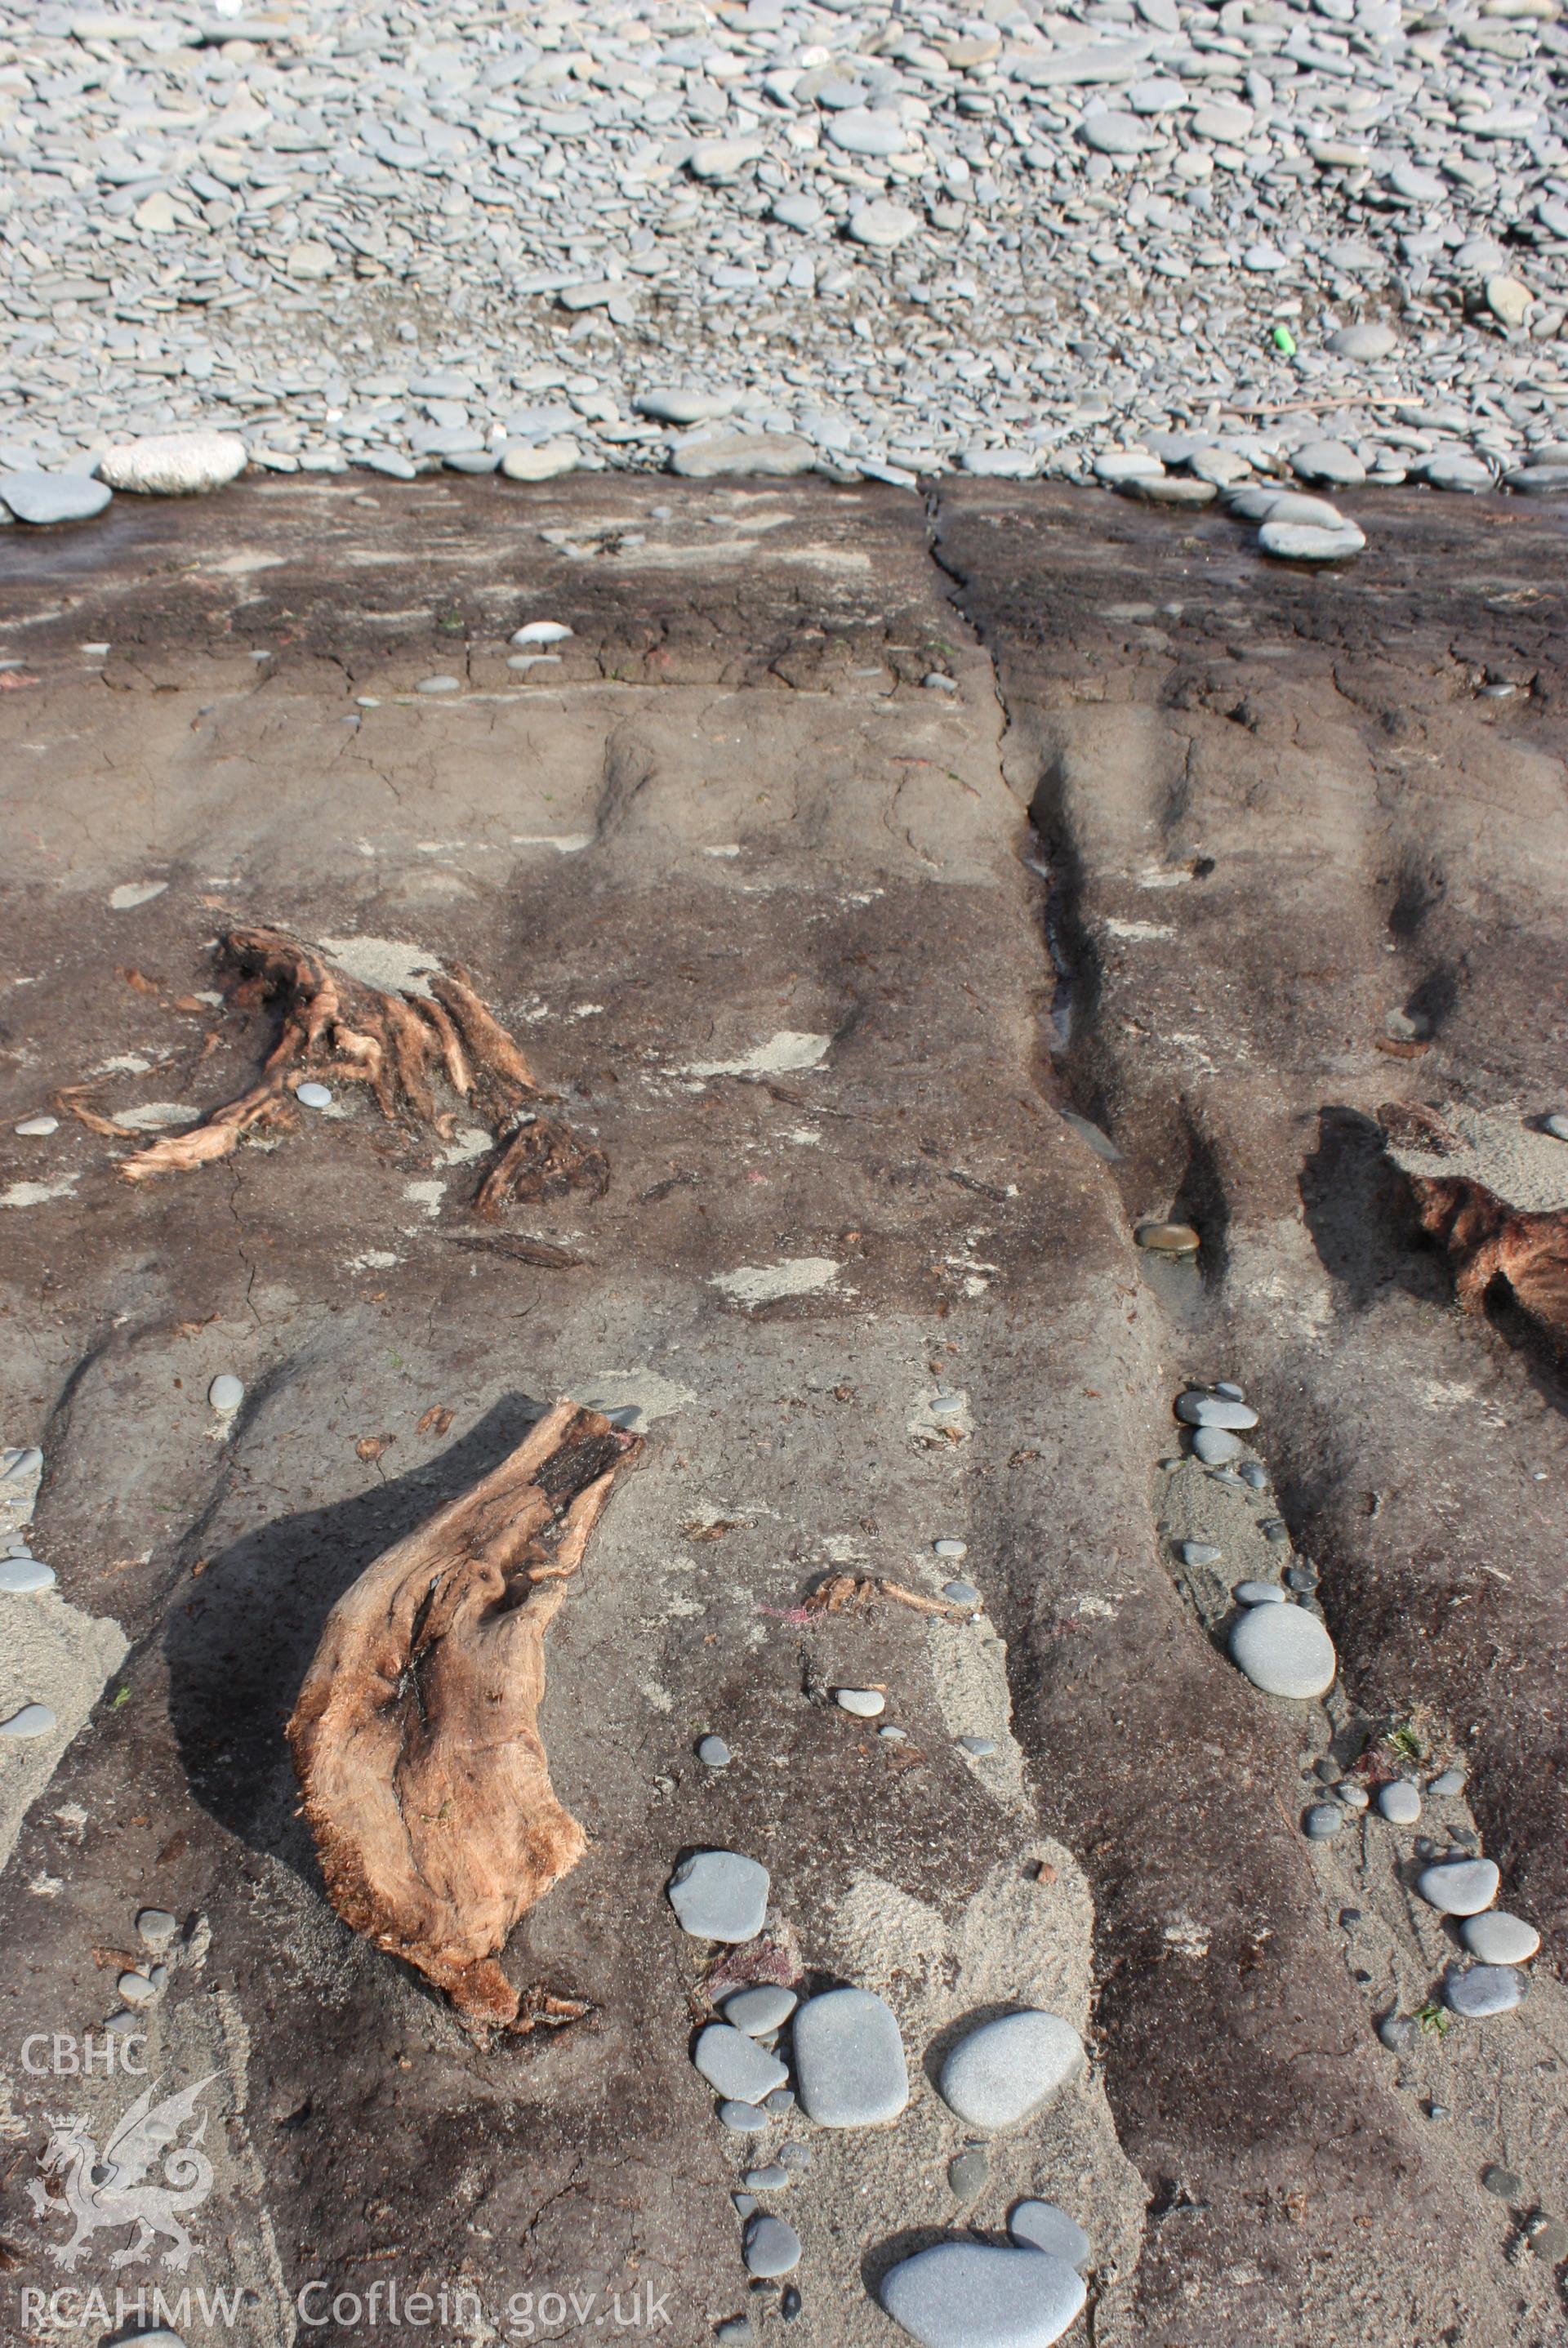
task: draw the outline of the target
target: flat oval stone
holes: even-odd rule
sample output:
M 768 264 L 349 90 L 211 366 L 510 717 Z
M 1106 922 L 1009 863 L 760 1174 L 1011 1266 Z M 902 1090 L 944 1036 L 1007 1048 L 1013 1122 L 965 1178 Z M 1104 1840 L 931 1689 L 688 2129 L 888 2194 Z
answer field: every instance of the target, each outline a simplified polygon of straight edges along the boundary
M 1409 1780 L 1400 1779 L 1386 1785 L 1380 1789 L 1377 1798 L 1379 1812 L 1389 1822 L 1404 1826 L 1415 1825 L 1421 1814 L 1421 1802 L 1418 1789 Z
M 1336 355 L 1364 362 L 1373 362 L 1389 356 L 1398 346 L 1398 335 L 1391 326 L 1380 323 L 1367 322 L 1342 328 L 1328 337 L 1326 348 Z
M 796 1992 L 779 1984 L 765 1983 L 739 1989 L 724 1999 L 721 2009 L 726 2023 L 752 2037 L 760 2037 L 780 2027 L 798 2006 Z
M 1511 2010 L 1521 2003 L 1525 1993 L 1523 1979 L 1515 1968 L 1480 1964 L 1449 1977 L 1444 1985 L 1443 1999 L 1452 2011 L 1470 2020 L 1489 2018 Z
M 1346 1810 L 1356 1813 L 1365 1812 L 1369 1807 L 1369 1797 L 1364 1787 L 1351 1780 L 1342 1780 L 1336 1784 L 1334 1790 L 1338 1799 Z
M 886 1697 L 881 1691 L 849 1688 L 835 1689 L 835 1701 L 839 1708 L 857 1718 L 876 1718 L 885 1710 Z
M 1343 442 L 1325 439 L 1308 443 L 1294 451 L 1290 459 L 1293 469 L 1300 479 L 1334 486 L 1357 486 L 1366 480 L 1367 469 L 1352 448 Z
M 462 680 L 449 674 L 438 674 L 418 681 L 414 687 L 415 693 L 425 695 L 438 695 L 457 693 L 462 691 Z
M 707 2024 L 699 2034 L 693 2053 L 694 2066 L 722 2097 L 730 2100 L 759 2105 L 767 2095 L 788 2083 L 788 2073 L 784 2065 L 757 2043 L 756 2038 L 726 2022 Z
M 810 2119 L 830 2128 L 875 2126 L 897 2118 L 909 2101 L 906 2057 L 896 2018 L 880 1997 L 863 1989 L 845 1987 L 811 1998 L 797 2009 L 793 2021 L 792 2045 L 799 2100 Z
M 730 2131 L 738 2133 L 752 2133 L 763 2130 L 770 2124 L 768 2111 L 748 2103 L 726 2100 L 717 2105 L 717 2115 L 721 2123 Z
M 1243 1402 L 1191 1388 L 1180 1395 L 1175 1406 L 1175 1416 L 1184 1423 L 1196 1426 L 1209 1426 L 1245 1431 L 1258 1425 L 1258 1412 Z
M 315 1109 L 323 1109 L 331 1106 L 334 1097 L 330 1087 L 315 1080 L 306 1080 L 295 1088 L 294 1097 L 303 1106 Z
M 112 489 L 107 483 L 84 475 L 28 470 L 0 473 L 0 499 L 18 521 L 40 527 L 96 517 L 111 502 Z
M 1114 156 L 1131 156 L 1140 153 L 1159 136 L 1135 116 L 1105 109 L 1084 116 L 1078 127 L 1078 137 L 1092 152 Z
M 1428 1789 L 1431 1795 L 1443 1798 L 1454 1797 L 1462 1792 L 1465 1783 L 1464 1773 L 1457 1768 L 1448 1768 L 1432 1778 Z
M 1505 1910 L 1491 1910 L 1468 1917 L 1460 1927 L 1460 1938 L 1467 1950 L 1487 1967 L 1515 1966 L 1528 1962 L 1540 1949 L 1541 1934 L 1531 1923 Z
M 1210 1426 L 1200 1426 L 1194 1431 L 1191 1447 L 1193 1454 L 1202 1464 L 1213 1466 L 1227 1464 L 1239 1457 L 1243 1447 L 1239 1436 L 1226 1429 Z
M 1139 1225 L 1134 1234 L 1135 1243 L 1143 1249 L 1161 1253 L 1180 1254 L 1197 1253 L 1201 1245 L 1200 1234 L 1191 1225 L 1162 1222 L 1150 1222 Z
M 957 1537 L 940 1537 L 933 1542 L 933 1552 L 940 1560 L 955 1562 L 964 1559 L 967 1554 L 968 1544 Z
M 1229 1650 L 1233 1660 L 1253 1684 L 1265 1694 L 1294 1700 L 1310 1700 L 1323 1695 L 1334 1683 L 1337 1660 L 1331 1637 L 1317 1618 L 1300 1607 L 1264 1605 L 1251 1608 L 1238 1619 L 1230 1634 Z
M 0 1735 L 28 1741 L 49 1734 L 57 1727 L 57 1716 L 51 1707 L 42 1703 L 34 1703 L 24 1706 L 0 1725 Z
M 1280 520 L 1272 517 L 1260 526 L 1259 543 L 1262 551 L 1277 559 L 1317 562 L 1341 561 L 1363 551 L 1366 543 L 1365 536 L 1356 525 L 1347 522 L 1336 529 Z
M 243 1399 L 245 1390 L 242 1381 L 232 1373 L 221 1374 L 212 1380 L 208 1390 L 208 1400 L 212 1409 L 221 1414 L 231 1414 L 238 1409 Z
M 956 2241 L 939 2244 L 895 2265 L 882 2277 L 879 2293 L 887 2314 L 924 2348 L 1051 2348 L 1074 2322 L 1088 2298 L 1083 2280 L 1068 2262 L 1038 2250 Z
M 757 2277 L 777 2277 L 792 2271 L 801 2257 L 801 2242 L 794 2229 L 785 2221 L 769 2214 L 758 2212 L 748 2220 L 743 2240 L 743 2257 L 748 2272 Z
M 1494 1861 L 1481 1858 L 1439 1861 L 1427 1867 L 1417 1879 L 1417 1890 L 1422 1898 L 1440 1912 L 1461 1917 L 1474 1916 L 1492 1904 L 1501 1884 L 1500 1871 Z
M 550 621 L 537 621 L 527 623 L 514 632 L 511 639 L 512 645 L 520 648 L 534 645 L 551 646 L 572 637 L 574 633 L 571 627 L 562 623 Z M 711 406 L 705 404 L 701 413 L 712 413 Z
M 696 1749 L 698 1759 L 710 1769 L 722 1770 L 729 1766 L 733 1756 L 726 1741 L 717 1735 L 709 1734 L 700 1739 Z
M 666 1894 L 684 1931 L 693 1937 L 732 1942 L 748 1941 L 762 1929 L 769 1891 L 769 1870 L 753 1859 L 728 1850 L 714 1849 L 697 1852 L 681 1863 L 671 1879 Z
M 1005 2015 L 977 2027 L 951 2049 L 943 2064 L 938 2085 L 943 2100 L 969 2125 L 989 2130 L 1009 2127 L 1035 2111 L 1077 2075 L 1084 2064 L 1084 2049 L 1078 2032 L 1062 2018 L 1037 2009 Z
M 1345 1811 L 1336 1804 L 1325 1802 L 1312 1805 L 1307 1808 L 1303 1820 L 1304 1832 L 1311 1839 L 1326 1839 L 1338 1833 L 1345 1823 Z
M 1277 1585 L 1249 1579 L 1237 1585 L 1233 1594 L 1239 1603 L 1247 1607 L 1287 1602 L 1285 1591 Z
M 1215 1564 L 1221 1560 L 1222 1551 L 1218 1547 L 1203 1541 L 1185 1540 L 1177 1544 L 1182 1563 L 1192 1566 L 1204 1566 Z
M 989 2159 L 984 2149 L 975 2147 L 956 2156 L 949 2162 L 947 2174 L 950 2191 L 961 2204 L 966 2206 L 974 2202 L 984 2189 L 989 2178 Z
M 49 1115 L 41 1115 L 20 1121 L 13 1129 L 17 1136 L 27 1138 L 47 1138 L 58 1130 L 58 1119 Z
M 117 1992 L 125 2004 L 136 2008 L 149 2007 L 156 2002 L 158 1992 L 152 1981 L 139 1971 L 127 1970 L 117 1978 Z
M 1016 2206 L 1007 2219 L 1008 2233 L 1018 2246 L 1040 2250 L 1062 2260 L 1076 2270 L 1086 2264 L 1091 2254 L 1091 2241 L 1084 2230 L 1057 2205 L 1043 2199 L 1026 2199 Z
M 959 1580 L 944 1584 L 943 1594 L 950 1602 L 962 1607 L 973 1608 L 981 1605 L 981 1594 L 972 1582 Z
M 53 1570 L 38 1560 L 26 1556 L 0 1560 L 0 1594 L 31 1594 L 54 1587 L 57 1579 Z

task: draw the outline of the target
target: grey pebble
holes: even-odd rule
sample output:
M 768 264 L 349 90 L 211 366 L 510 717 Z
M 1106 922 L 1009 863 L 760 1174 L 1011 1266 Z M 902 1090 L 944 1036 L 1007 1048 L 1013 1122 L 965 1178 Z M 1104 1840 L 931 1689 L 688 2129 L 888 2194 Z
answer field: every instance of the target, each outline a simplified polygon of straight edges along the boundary
M 1222 1553 L 1218 1547 L 1207 1542 L 1184 1540 L 1177 1545 L 1182 1563 L 1192 1566 L 1208 1566 L 1219 1562 Z
M 0 500 L 17 521 L 39 527 L 95 518 L 111 502 L 112 491 L 107 484 L 84 475 L 19 470 L 0 473 Z
M 1484 2189 L 1503 2199 L 1512 2201 L 1521 2199 L 1524 2189 L 1522 2179 L 1512 2170 L 1500 2164 L 1491 2163 L 1481 2172 L 1480 2182 Z
M 1427 1867 L 1417 1879 L 1417 1890 L 1425 1900 L 1441 1912 L 1466 1918 L 1488 1908 L 1496 1898 L 1501 1878 L 1494 1861 L 1480 1858 L 1441 1861 Z
M 56 1586 L 57 1577 L 52 1568 L 27 1554 L 0 1560 L 0 1594 L 34 1594 Z
M 1085 2058 L 1081 2039 L 1070 2024 L 1055 2014 L 1033 2009 L 1006 2014 L 981 2024 L 960 2038 L 945 2055 L 937 2083 L 944 2102 L 970 2126 L 992 2131 L 1011 2127 L 1052 2097 L 1082 2069 Z
M 769 2124 L 769 2113 L 748 2103 L 724 2100 L 717 2106 L 717 2116 L 726 2127 L 734 2133 L 754 2133 L 765 2129 Z
M 1341 1780 L 1336 1786 L 1335 1790 L 1338 1799 L 1346 1810 L 1357 1813 L 1365 1812 L 1369 1807 L 1369 1797 L 1366 1788 L 1352 1780 Z
M 945 1536 L 937 1538 L 933 1543 L 933 1552 L 939 1560 L 954 1562 L 963 1560 L 967 1554 L 968 1544 L 958 1537 Z
M 0 1723 L 0 1735 L 20 1741 L 31 1740 L 51 1734 L 57 1725 L 56 1714 L 49 1705 L 40 1703 L 31 1703 L 22 1707 Z
M 750 1939 L 762 1930 L 769 1890 L 769 1871 L 754 1859 L 727 1850 L 712 1849 L 696 1852 L 679 1865 L 671 1879 L 666 1894 L 684 1931 L 693 1937 L 738 1943 Z
M 855 2127 L 877 2125 L 896 2118 L 909 2102 L 907 2063 L 896 2017 L 880 1997 L 863 1989 L 846 1987 L 828 1992 L 799 2005 L 792 2021 L 792 2051 L 799 2100 L 809 2117 L 820 2127 Z
M 968 1608 L 975 1608 L 981 1604 L 981 1594 L 973 1584 L 965 1581 L 952 1581 L 944 1585 L 943 1594 L 951 1603 Z
M 1521 2003 L 1525 1993 L 1524 1978 L 1516 1968 L 1479 1964 L 1448 1977 L 1443 1987 L 1443 2001 L 1454 2013 L 1470 2019 L 1491 2018 L 1511 2011 Z
M 1194 1455 L 1202 1463 L 1212 1466 L 1227 1464 L 1240 1457 L 1243 1447 L 1238 1435 L 1225 1429 L 1208 1426 L 1199 1426 L 1192 1437 L 1191 1447 Z
M 950 2189 L 956 2199 L 964 2206 L 973 2203 L 984 2190 L 989 2178 L 989 2160 L 984 2149 L 975 2147 L 959 2154 L 949 2162 L 947 2174 Z
M 1401 1827 L 1414 1825 L 1421 1815 L 1421 1803 L 1418 1789 L 1409 1780 L 1398 1779 L 1385 1785 L 1378 1793 L 1377 1805 L 1383 1818 Z
M 788 2081 L 786 2066 L 744 2031 L 724 2023 L 707 2024 L 698 2034 L 692 2056 L 696 2068 L 722 2098 L 755 2105 Z
M 443 674 L 432 675 L 418 681 L 414 689 L 417 694 L 424 695 L 443 695 L 460 692 L 462 688 L 462 680 L 456 676 Z
M 739 2218 L 745 2219 L 753 2214 L 759 2205 L 755 2194 L 738 2189 L 730 2194 L 733 2208 Z
M 1179 1395 L 1175 1407 L 1177 1418 L 1192 1426 L 1243 1431 L 1252 1429 L 1258 1425 L 1258 1413 L 1247 1404 L 1217 1394 L 1206 1394 L 1197 1389 L 1189 1389 Z
M 1338 1833 L 1345 1824 L 1345 1811 L 1334 1803 L 1318 1803 L 1308 1807 L 1303 1819 L 1304 1832 L 1311 1839 L 1326 1839 Z
M 798 2000 L 795 1991 L 780 1985 L 765 1983 L 748 1986 L 728 1993 L 722 2002 L 721 2011 L 726 2023 L 752 2037 L 761 2036 L 780 2027 L 797 2007 Z
M 1264 1605 L 1248 1609 L 1234 1623 L 1229 1637 L 1230 1655 L 1248 1679 L 1264 1693 L 1286 1699 L 1309 1700 L 1323 1695 L 1333 1684 L 1337 1667 L 1334 1643 L 1321 1622 L 1299 1607 Z
M 1281 1604 L 1288 1602 L 1284 1591 L 1279 1585 L 1254 1580 L 1246 1580 L 1236 1585 L 1233 1595 L 1238 1603 L 1249 1607 L 1268 1604 Z
M 781 2320 L 787 2323 L 797 2319 L 802 2311 L 803 2300 L 799 2287 L 791 2283 L 786 2286 L 780 2297 L 779 2309 Z
M 722 1737 L 715 1734 L 707 1734 L 700 1739 L 696 1749 L 698 1759 L 710 1769 L 719 1771 L 728 1767 L 733 1757 L 730 1748 Z
M 759 2168 L 745 2171 L 742 2184 L 750 2191 L 759 2195 L 789 2188 L 793 2180 L 793 2172 L 781 2162 L 776 2161 Z
M 787 2222 L 772 2215 L 758 2212 L 748 2219 L 743 2242 L 743 2257 L 748 2271 L 756 2277 L 775 2278 L 791 2272 L 799 2262 L 802 2248 L 799 2235 Z
M 1016 2244 L 1046 2252 L 1079 2270 L 1089 2260 L 1092 2246 L 1088 2233 L 1060 2208 L 1047 2199 L 1026 2199 L 1016 2204 L 1007 2217 L 1008 2232 Z
M 964 2241 L 942 2242 L 892 2266 L 881 2281 L 880 2294 L 884 2310 L 924 2348 L 1048 2348 L 1066 2332 L 1084 2305 L 1088 2291 L 1081 2277 L 1064 2261 L 1039 2251 Z
M 1243 1483 L 1253 1490 L 1261 1490 L 1266 1488 L 1268 1479 L 1266 1471 L 1260 1462 L 1248 1461 L 1243 1463 L 1239 1472 Z
M 765 2098 L 765 2106 L 769 2113 L 775 2117 L 787 2116 L 795 2107 L 797 2099 L 793 2089 L 784 2087 L 771 2093 Z
M 1396 2013 L 1385 2017 L 1377 2025 L 1377 2035 L 1385 2047 L 1395 2053 L 1402 2053 L 1413 2045 L 1418 2035 L 1418 2024 L 1412 2017 Z
M 1443 1798 L 1455 1797 L 1463 1791 L 1465 1781 L 1464 1773 L 1457 1768 L 1448 1768 L 1430 1779 L 1428 1789 L 1429 1794 Z
M 809 2168 L 811 2159 L 811 2149 L 808 2144 L 791 2140 L 784 2143 L 779 2149 L 779 2159 L 787 2168 L 798 2174 Z
M 996 1751 L 996 1740 L 982 1735 L 961 1735 L 956 1741 L 961 1749 L 975 1758 L 987 1757 Z
M 1502 1910 L 1490 1910 L 1465 1919 L 1460 1928 L 1460 1936 L 1468 1952 L 1487 1966 L 1518 1966 L 1528 1962 L 1539 1952 L 1541 1933 L 1526 1921 Z
M 727 2348 L 745 2348 L 745 2344 L 754 2342 L 757 2335 L 748 2319 L 744 2315 L 723 2320 L 716 2326 L 715 2338 Z

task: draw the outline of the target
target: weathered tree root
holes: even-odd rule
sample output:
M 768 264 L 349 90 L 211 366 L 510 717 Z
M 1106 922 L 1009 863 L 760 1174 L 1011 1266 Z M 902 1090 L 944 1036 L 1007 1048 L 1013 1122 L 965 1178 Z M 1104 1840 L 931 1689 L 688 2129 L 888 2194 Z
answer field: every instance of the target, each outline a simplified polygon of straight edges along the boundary
M 332 1610 L 286 1731 L 330 1900 L 350 1927 L 413 1965 L 449 1995 L 462 2021 L 481 2043 L 495 2025 L 517 2032 L 567 2023 L 587 2009 L 579 2001 L 518 1990 L 495 1961 L 514 1925 L 583 1856 L 586 1837 L 552 1791 L 537 1716 L 544 1687 L 543 1642 L 619 1470 L 642 1451 L 642 1438 L 618 1430 L 602 1415 L 562 1400 L 498 1468 L 367 1568 Z
M 1552 1189 L 1553 1152 L 1568 1169 L 1568 1146 L 1552 1139 L 1543 1146 L 1521 1125 L 1513 1137 L 1499 1117 L 1456 1108 L 1446 1117 L 1424 1106 L 1391 1103 L 1377 1111 L 1391 1158 L 1406 1178 L 1421 1226 L 1447 1247 L 1454 1261 L 1455 1293 L 1468 1313 L 1480 1313 L 1494 1279 L 1504 1278 L 1521 1307 L 1562 1352 L 1568 1353 L 1568 1170 L 1555 1197 Z
M 119 1167 L 132 1183 L 210 1163 L 231 1153 L 246 1132 L 290 1123 L 288 1095 L 304 1077 L 366 1084 L 388 1120 L 401 1114 L 449 1139 L 455 1113 L 438 1109 L 431 1082 L 438 1076 L 503 1137 L 476 1198 L 478 1212 L 492 1219 L 509 1200 L 537 1200 L 587 1187 L 598 1198 L 608 1186 L 608 1159 L 537 1107 L 547 1098 L 524 1056 L 458 967 L 430 974 L 428 997 L 391 994 L 358 981 L 281 932 L 260 928 L 227 932 L 219 948 L 242 1003 L 282 1004 L 282 1029 L 256 1085 L 191 1129 L 156 1141 Z

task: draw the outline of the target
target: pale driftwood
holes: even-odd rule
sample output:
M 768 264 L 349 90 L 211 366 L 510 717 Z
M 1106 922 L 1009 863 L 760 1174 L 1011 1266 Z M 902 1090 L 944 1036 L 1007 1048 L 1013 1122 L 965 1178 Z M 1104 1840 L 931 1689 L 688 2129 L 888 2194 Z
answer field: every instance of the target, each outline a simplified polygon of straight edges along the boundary
M 522 1054 L 459 968 L 430 973 L 428 995 L 394 994 L 360 982 L 283 932 L 256 928 L 229 932 L 220 943 L 221 966 L 238 984 L 239 1000 L 280 1006 L 281 1030 L 256 1084 L 192 1128 L 158 1140 L 120 1164 L 121 1176 L 135 1183 L 214 1161 L 231 1153 L 245 1133 L 289 1122 L 289 1094 L 304 1077 L 367 1085 L 386 1117 L 402 1114 L 449 1138 L 454 1113 L 438 1109 L 432 1083 L 439 1077 L 457 1099 L 471 1105 L 501 1137 L 475 1202 L 480 1214 L 492 1218 L 510 1199 L 538 1200 L 585 1187 L 600 1197 L 608 1184 L 608 1160 L 537 1106 L 547 1098 Z M 93 1129 L 113 1134 L 124 1130 L 104 1120 Z M 94 1120 L 72 1099 L 72 1112 L 90 1125 Z
M 586 1838 L 552 1790 L 537 1717 L 544 1685 L 543 1642 L 619 1470 L 639 1454 L 643 1442 L 591 1410 L 560 1401 L 500 1467 L 370 1565 L 332 1610 L 286 1731 L 330 1899 L 350 1927 L 416 1967 L 446 1993 L 475 2034 L 564 2017 L 581 2007 L 519 1992 L 495 1961 L 514 1925 L 582 1857 Z

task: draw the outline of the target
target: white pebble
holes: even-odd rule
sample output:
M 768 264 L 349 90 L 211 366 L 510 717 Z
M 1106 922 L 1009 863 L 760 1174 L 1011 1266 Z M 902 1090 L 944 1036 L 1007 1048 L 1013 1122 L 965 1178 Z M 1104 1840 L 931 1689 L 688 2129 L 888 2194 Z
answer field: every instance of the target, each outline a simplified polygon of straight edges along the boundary
M 865 1719 L 877 1718 L 886 1708 L 886 1696 L 882 1691 L 872 1689 L 841 1688 L 835 1690 L 835 1701 L 840 1708 L 855 1717 Z
M 323 1109 L 331 1106 L 334 1097 L 330 1087 L 315 1080 L 308 1080 L 297 1086 L 294 1097 L 301 1105 L 315 1109 Z
M 49 1115 L 42 1115 L 19 1122 L 13 1130 L 19 1136 L 28 1138 L 46 1138 L 58 1130 L 59 1120 Z
M 208 1398 L 212 1409 L 222 1415 L 231 1415 L 238 1409 L 244 1397 L 245 1389 L 242 1381 L 232 1373 L 223 1373 L 214 1377 L 209 1388 Z
M 528 623 L 511 634 L 511 643 L 520 648 L 533 645 L 552 645 L 572 637 L 574 632 L 568 626 L 557 622 L 542 620 Z

